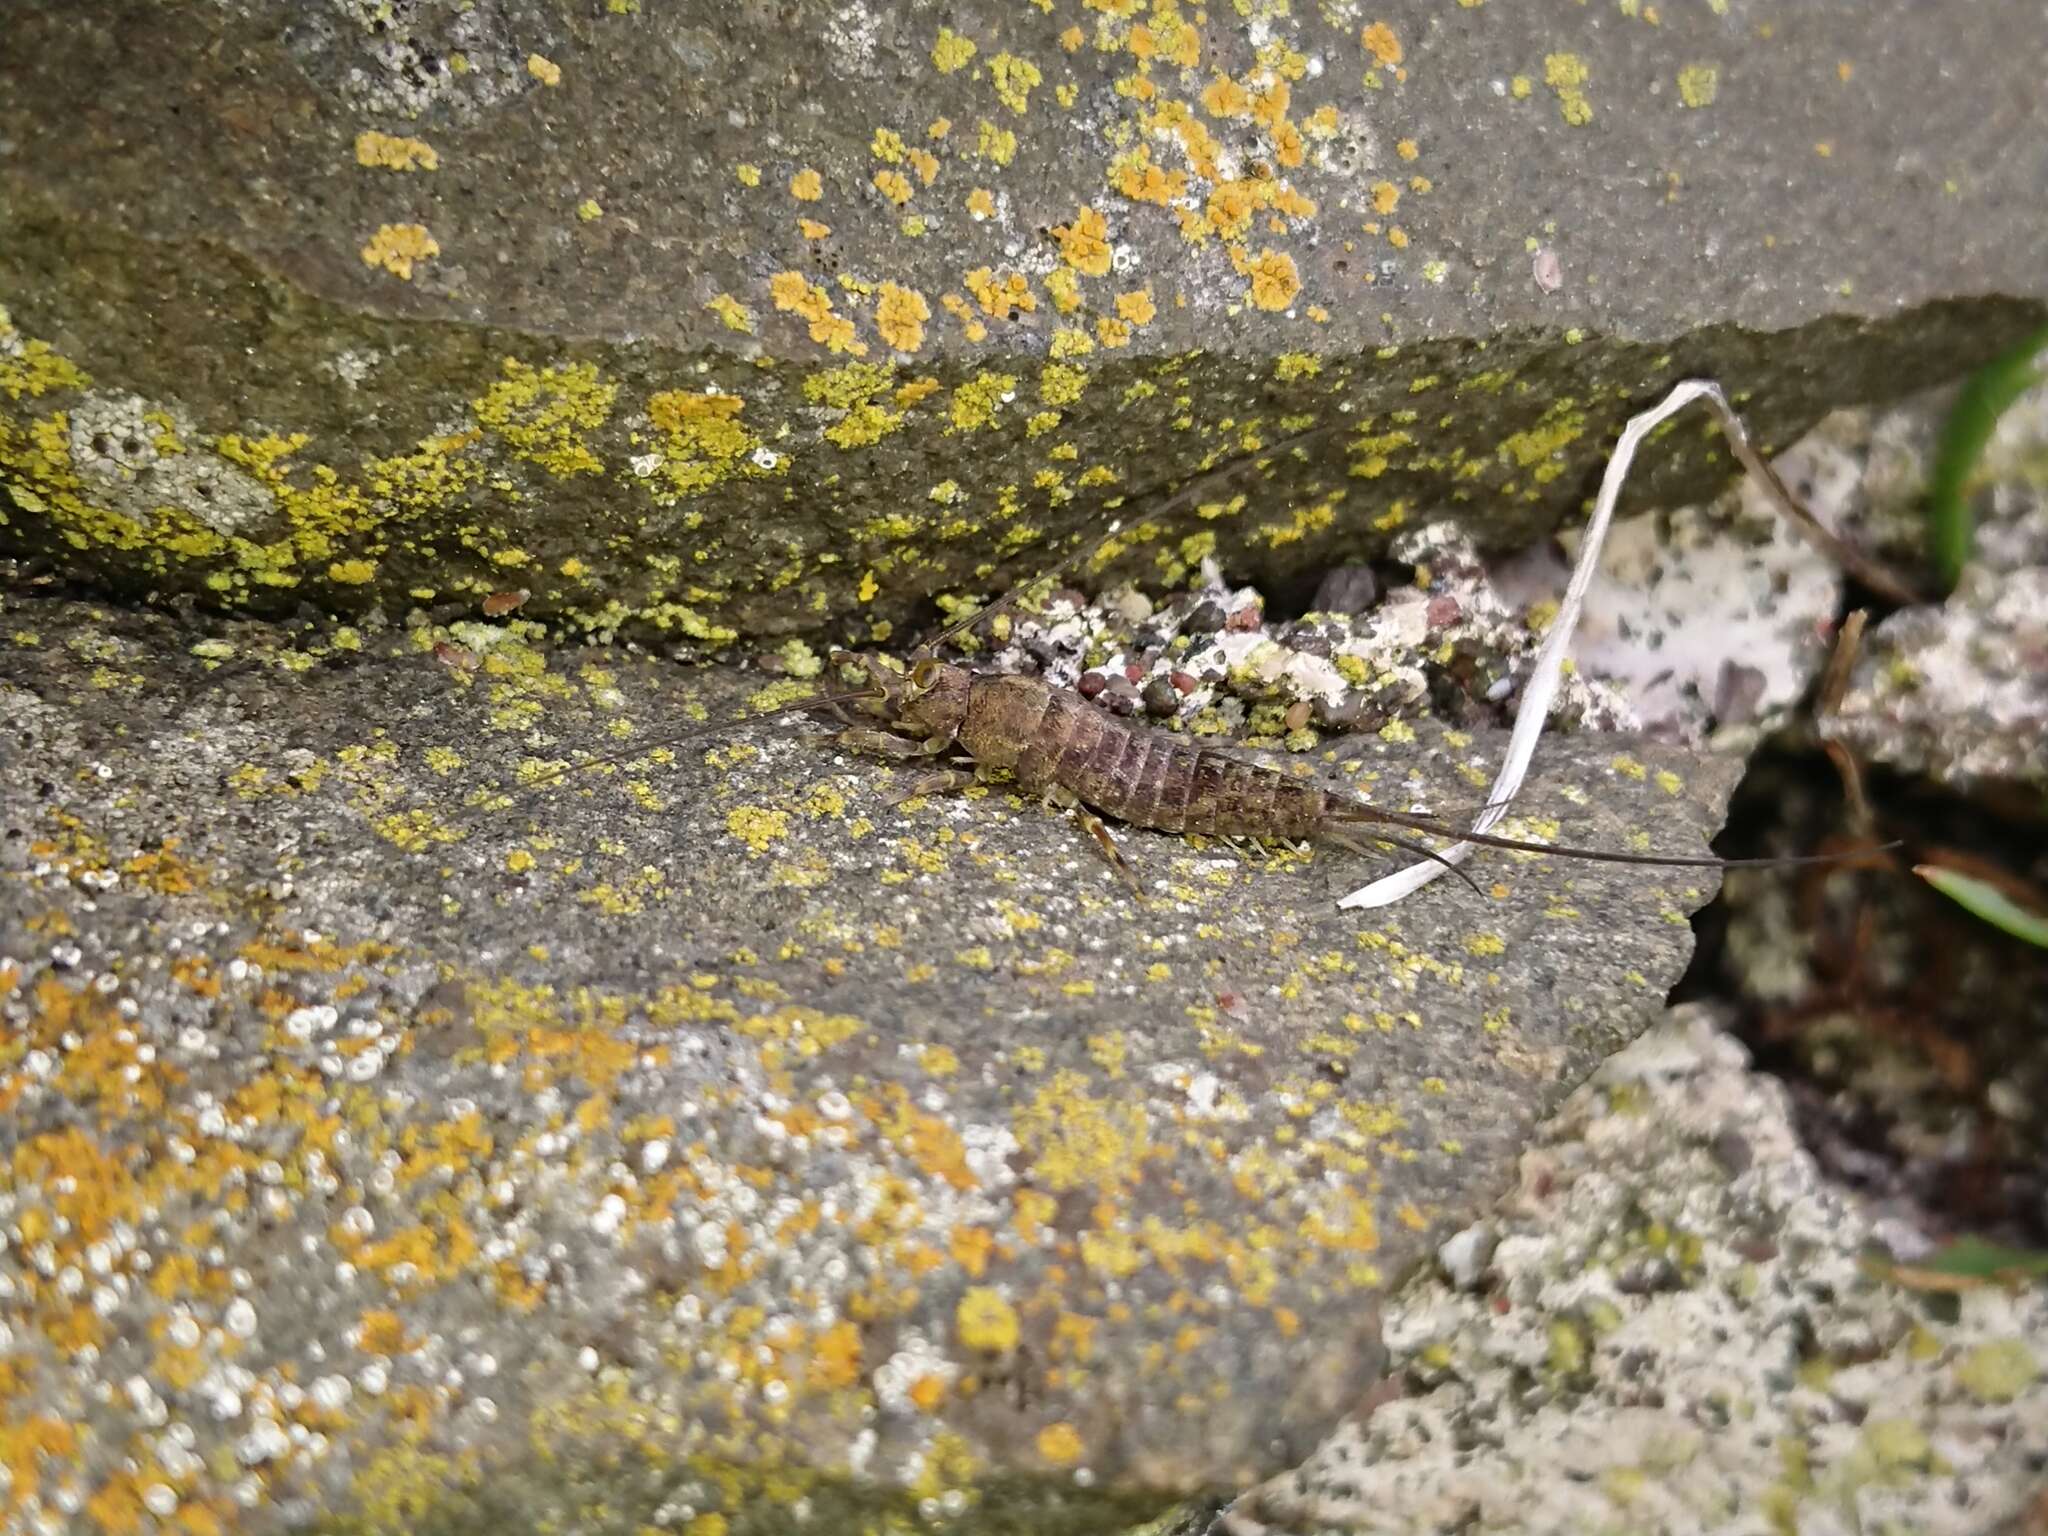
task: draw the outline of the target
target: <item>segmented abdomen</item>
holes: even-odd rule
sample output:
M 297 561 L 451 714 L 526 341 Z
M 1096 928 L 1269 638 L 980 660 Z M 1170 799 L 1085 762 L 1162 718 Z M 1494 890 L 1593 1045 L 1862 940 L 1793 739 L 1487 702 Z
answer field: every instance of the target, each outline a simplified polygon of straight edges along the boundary
M 1049 703 L 1032 738 L 1019 754 L 1016 771 L 1020 786 L 1038 793 L 1056 782 L 1096 811 L 1131 825 L 1166 831 L 1284 839 L 1312 837 L 1324 819 L 1325 793 L 1272 770 L 1200 747 L 1160 731 L 1127 725 L 1071 693 L 1049 689 Z

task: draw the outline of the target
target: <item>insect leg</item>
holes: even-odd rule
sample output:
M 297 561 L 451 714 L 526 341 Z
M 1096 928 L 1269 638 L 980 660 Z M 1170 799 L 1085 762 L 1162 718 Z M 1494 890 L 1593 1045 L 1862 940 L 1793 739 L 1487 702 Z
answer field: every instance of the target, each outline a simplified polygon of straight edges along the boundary
M 953 769 L 935 772 L 921 777 L 902 793 L 891 797 L 884 803 L 892 808 L 912 799 L 955 792 L 964 789 L 977 781 L 977 774 L 970 770 Z
M 1130 888 L 1133 894 L 1141 903 L 1144 899 L 1144 892 L 1133 870 L 1125 859 L 1103 821 L 1084 806 L 1076 804 L 1072 810 L 1081 829 L 1088 834 Z
M 835 733 L 831 739 L 835 745 L 894 761 L 933 756 L 948 749 L 953 743 L 943 739 L 916 741 L 881 730 L 860 728 L 852 728 Z
M 1129 864 L 1123 856 L 1104 822 L 1090 810 L 1065 786 L 1055 784 L 1047 788 L 1043 798 L 1046 805 L 1053 808 L 1071 810 L 1080 828 L 1089 836 L 1130 888 L 1133 894 L 1141 903 L 1144 899 L 1144 892 Z

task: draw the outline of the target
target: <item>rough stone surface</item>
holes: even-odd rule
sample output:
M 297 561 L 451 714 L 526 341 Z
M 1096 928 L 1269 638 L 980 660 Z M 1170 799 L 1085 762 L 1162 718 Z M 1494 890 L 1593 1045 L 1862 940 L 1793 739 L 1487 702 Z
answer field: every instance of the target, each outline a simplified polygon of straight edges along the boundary
M 573 628 L 691 638 L 903 623 L 931 593 L 995 586 L 1104 524 L 1111 503 L 1269 444 L 1292 425 L 1346 424 L 1266 469 L 1254 512 L 1178 517 L 1123 568 L 1172 581 L 1192 533 L 1248 578 L 1312 584 L 1337 557 L 1376 554 L 1414 508 L 1461 510 L 1489 547 L 1519 546 L 1576 507 L 1611 429 L 1684 374 L 1716 375 L 1778 443 L 1837 405 L 1930 384 L 1991 354 L 2043 312 L 2040 187 L 2048 182 L 2037 59 L 2008 41 L 2040 23 L 2031 0 L 1976 5 L 1968 28 L 1921 0 L 1780 4 L 1175 6 L 548 4 L 538 0 L 94 5 L 15 0 L 0 54 L 0 546 L 129 590 L 175 590 L 246 609 L 468 613 L 502 592 Z M 1726 473 L 1709 438 L 1675 431 L 1645 467 L 1659 502 L 1691 499 Z
M 1691 947 L 1685 919 L 1711 880 L 1505 855 L 1477 864 L 1484 895 L 1449 880 L 1366 924 L 1331 909 L 1363 861 L 1283 856 L 1255 865 L 1140 832 L 1123 841 L 1151 895 L 1140 908 L 1066 820 L 994 795 L 888 809 L 902 777 L 833 755 L 816 726 L 788 720 L 647 757 L 662 729 L 702 712 L 719 718 L 764 678 L 689 671 L 627 651 L 540 651 L 510 629 L 396 636 L 201 628 L 29 594 L 1 588 L 0 921 L 0 1276 L 10 1357 L 0 1440 L 11 1519 L 92 1530 L 160 1506 L 256 1531 L 326 1511 L 340 1530 L 464 1531 L 538 1526 L 747 1532 L 955 1521 L 963 1531 L 1103 1531 L 1297 1463 L 1380 1375 L 1376 1302 L 1497 1190 L 1537 1117 L 1653 1014 Z M 1545 746 L 1523 828 L 1603 846 L 1699 851 L 1734 765 L 1583 733 Z M 1380 795 L 1468 799 L 1500 738 L 1396 721 L 1339 747 Z M 641 745 L 614 776 L 499 805 L 527 764 Z
M 1865 1255 L 1916 1241 L 1909 1228 L 1880 1232 L 1869 1213 L 1820 1174 L 1795 1132 L 1786 1093 L 1700 1010 L 1685 1010 L 1609 1062 L 1540 1133 L 1523 1159 L 1520 1191 L 1495 1216 L 1500 1239 L 1480 1295 L 1425 1272 L 1386 1307 L 1391 1382 L 1369 1415 L 1343 1429 L 1301 1469 L 1247 1496 L 1210 1528 L 1219 1536 L 1448 1531 L 1835 1536 L 1852 1532 L 1966 1536 L 2039 1530 L 2048 1486 L 2048 1287 L 1919 1296 L 1873 1277 Z
M 1874 626 L 1840 708 L 1824 729 L 1870 761 L 1936 780 L 1965 793 L 2048 787 L 2048 384 L 2027 392 L 2002 419 L 1977 468 L 1975 557 L 1946 601 L 1902 609 Z M 1936 435 L 1949 401 L 1944 393 L 1880 417 L 1869 435 L 1885 450 L 1870 479 L 1871 521 L 1879 528 L 1919 523 Z

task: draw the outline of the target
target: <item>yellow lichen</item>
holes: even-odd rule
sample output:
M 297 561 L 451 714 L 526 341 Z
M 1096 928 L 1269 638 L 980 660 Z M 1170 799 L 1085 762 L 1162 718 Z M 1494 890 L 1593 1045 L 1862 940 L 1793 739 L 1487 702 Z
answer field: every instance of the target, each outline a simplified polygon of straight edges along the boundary
M 1685 107 L 1697 109 L 1712 105 L 1718 91 L 1718 68 L 1710 64 L 1697 64 L 1680 69 L 1677 79 L 1680 96 Z
M 391 136 L 375 130 L 368 130 L 357 134 L 354 149 L 357 162 L 364 167 L 389 169 L 402 172 L 416 170 L 434 171 L 438 168 L 438 156 L 433 148 L 418 138 Z
M 1593 110 L 1582 88 L 1591 75 L 1584 61 L 1574 53 L 1552 53 L 1545 58 L 1545 81 L 1559 97 L 1561 114 L 1568 125 L 1581 126 L 1591 121 Z
M 995 1288 L 988 1286 L 971 1286 L 966 1289 L 956 1307 L 955 1322 L 956 1333 L 962 1345 L 969 1349 L 994 1354 L 1005 1354 L 1015 1349 L 1021 1336 L 1020 1321 L 1014 1308 Z
M 1000 128 L 986 118 L 979 121 L 976 153 L 978 157 L 990 160 L 1000 166 L 1008 166 L 1015 156 L 1017 141 L 1014 131 Z
M 765 853 L 771 845 L 787 835 L 790 815 L 784 810 L 749 805 L 736 807 L 727 813 L 726 824 L 728 834 L 748 845 L 756 855 Z
M 952 31 L 949 27 L 942 27 L 931 52 L 932 63 L 941 74 L 950 74 L 965 66 L 976 54 L 978 48 L 972 40 Z
M 1037 66 L 1026 60 L 1005 52 L 992 57 L 988 66 L 992 83 L 1000 100 L 1013 111 L 1022 114 L 1027 110 L 1029 91 L 1041 83 L 1042 75 Z
M 437 256 L 441 248 L 424 226 L 417 224 L 386 224 L 379 227 L 358 253 L 366 265 L 384 270 L 403 280 L 410 280 L 416 265 Z
M 538 53 L 528 55 L 527 62 L 528 73 L 546 87 L 558 87 L 562 78 L 562 71 L 558 65 Z
M 741 302 L 729 294 L 720 293 L 706 303 L 705 308 L 717 314 L 727 329 L 746 334 L 752 334 L 755 324 L 752 312 Z
M 536 369 L 509 357 L 503 363 L 504 376 L 472 404 L 478 420 L 488 430 L 495 432 L 518 457 L 540 465 L 556 477 L 603 473 L 602 464 L 584 440 L 583 433 L 601 428 L 608 420 L 618 386 L 600 380 L 595 364 L 581 363 Z
M 1089 380 L 1089 374 L 1085 368 L 1058 363 L 1050 363 L 1041 370 L 1039 385 L 1040 398 L 1049 406 L 1065 407 L 1079 400 Z
M 950 415 L 952 430 L 961 432 L 977 430 L 988 425 L 1003 401 L 1014 393 L 1019 380 L 1014 375 L 984 371 L 956 387 L 952 397 Z

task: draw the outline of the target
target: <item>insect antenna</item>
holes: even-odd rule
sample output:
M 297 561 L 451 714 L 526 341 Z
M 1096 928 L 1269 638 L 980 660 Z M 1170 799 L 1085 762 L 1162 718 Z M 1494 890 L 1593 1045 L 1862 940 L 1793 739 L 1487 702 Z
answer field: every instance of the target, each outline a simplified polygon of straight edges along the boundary
M 1619 864 L 1725 870 L 1744 868 L 1783 868 L 1841 863 L 1902 846 L 1901 840 L 1842 853 L 1730 859 L 1702 856 L 1641 854 L 1532 842 L 1473 832 L 1431 817 L 1390 811 L 1360 804 L 1333 807 L 1330 813 L 1333 821 L 1363 825 L 1389 824 L 1489 847 Z M 1435 862 L 1449 865 L 1453 872 L 1462 874 L 1455 863 L 1434 850 L 1422 850 Z
M 1149 525 L 1199 500 L 1201 496 L 1246 469 L 1311 440 L 1354 425 L 1342 420 L 1320 424 L 1288 435 L 1253 453 L 1246 454 L 1199 474 L 1153 508 L 1127 522 L 1121 519 L 1112 522 L 1107 533 L 1093 544 L 1076 551 L 1055 566 L 1021 582 L 996 599 L 951 624 L 918 647 L 920 654 L 935 651 L 939 646 L 1013 606 L 1023 594 L 1059 578 L 1084 561 L 1094 557 L 1116 536 Z
M 1439 864 L 1470 887 L 1476 895 L 1484 895 L 1472 877 L 1452 860 L 1421 842 L 1377 829 L 1367 834 L 1374 842 L 1402 849 Z M 1369 851 L 1356 839 L 1336 835 L 1332 840 L 1353 852 L 1364 853 Z

